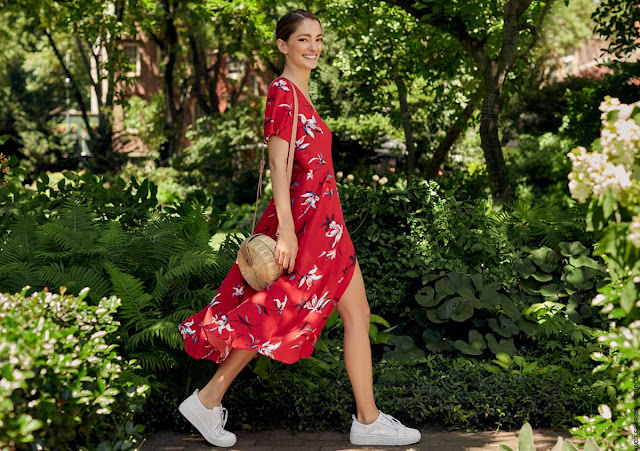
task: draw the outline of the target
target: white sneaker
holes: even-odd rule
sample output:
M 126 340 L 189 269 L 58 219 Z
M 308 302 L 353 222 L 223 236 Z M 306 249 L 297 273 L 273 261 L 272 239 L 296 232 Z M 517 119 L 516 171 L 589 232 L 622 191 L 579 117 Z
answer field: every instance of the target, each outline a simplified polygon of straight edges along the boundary
M 232 447 L 236 442 L 236 435 L 223 429 L 227 421 L 228 411 L 221 404 L 211 409 L 207 409 L 201 402 L 198 397 L 199 390 L 197 388 L 193 394 L 184 400 L 179 406 L 179 410 L 187 419 L 204 437 L 208 442 L 216 446 L 223 447 Z
M 352 415 L 353 420 L 350 433 L 350 440 L 353 445 L 407 445 L 416 443 L 420 441 L 421 437 L 419 430 L 406 427 L 398 420 L 391 416 L 384 413 L 379 410 L 379 415 L 375 422 L 366 425 L 358 422 L 356 415 Z

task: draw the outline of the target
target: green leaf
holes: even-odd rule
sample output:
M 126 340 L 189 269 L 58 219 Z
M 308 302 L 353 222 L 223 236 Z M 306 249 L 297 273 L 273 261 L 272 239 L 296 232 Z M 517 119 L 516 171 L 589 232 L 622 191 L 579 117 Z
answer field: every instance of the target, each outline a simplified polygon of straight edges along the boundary
M 499 293 L 494 289 L 488 287 L 490 286 L 486 286 L 481 292 L 480 297 L 480 303 L 482 307 L 491 309 L 500 304 L 501 299 Z
M 434 295 L 435 291 L 433 287 L 424 287 L 416 293 L 415 298 L 418 303 L 419 304 L 424 307 L 434 307 L 439 304 L 440 300 L 436 300 Z
M 501 306 L 507 316 L 509 316 L 513 321 L 517 321 L 521 318 L 522 314 L 515 304 L 507 296 L 501 295 L 502 302 L 501 300 Z
M 586 267 L 601 271 L 604 271 L 605 267 L 600 263 L 587 256 L 581 255 L 576 257 L 571 256 L 569 260 L 569 264 L 575 267 Z
M 553 279 L 553 277 L 551 274 L 543 273 L 534 273 L 533 275 L 534 279 L 540 282 L 547 282 Z
M 630 313 L 638 297 L 637 289 L 633 280 L 629 280 L 625 285 L 622 291 L 620 301 L 620 305 L 627 314 Z
M 501 314 L 497 321 L 495 318 L 491 318 L 487 321 L 492 330 L 502 336 L 506 338 L 510 337 L 513 335 L 518 334 L 519 330 L 518 326 L 510 319 L 504 315 Z
M 533 251 L 531 256 L 535 264 L 541 269 L 545 272 L 550 272 L 557 268 L 557 264 L 558 258 L 556 253 L 551 249 L 545 246 L 542 247 Z
M 533 437 L 533 432 L 531 426 L 529 422 L 525 422 L 525 423 L 521 429 L 518 438 L 518 442 L 519 446 L 518 451 L 536 451 L 534 442 Z
M 450 340 L 443 340 L 442 336 L 440 331 L 434 328 L 426 328 L 423 333 L 423 338 L 425 342 L 427 349 L 433 352 L 453 351 L 456 348 Z
M 442 317 L 441 318 L 440 313 L 438 308 L 435 308 L 431 309 L 426 309 L 426 314 L 428 319 L 433 323 L 442 323 L 446 322 L 451 318 L 449 317 Z
M 394 336 L 389 339 L 389 343 L 395 347 L 392 350 L 385 346 L 385 351 L 383 357 L 388 360 L 395 360 L 401 363 L 409 363 L 415 360 L 425 357 L 425 353 L 415 345 L 411 337 L 407 336 Z
M 454 294 L 456 291 L 452 284 L 450 278 L 446 277 L 437 281 L 435 285 L 436 299 L 441 300 L 445 297 Z
M 533 260 L 531 256 L 528 257 L 515 264 L 515 268 L 525 279 L 537 273 L 537 271 L 533 263 Z
M 585 441 L 583 451 L 601 451 L 600 447 L 597 444 L 597 443 L 593 437 L 588 437 Z
M 610 217 L 616 207 L 616 199 L 614 195 L 610 189 L 606 191 L 603 199 L 602 204 L 604 219 L 606 219 Z
M 486 333 L 485 336 L 490 351 L 497 355 L 501 353 L 511 356 L 515 354 L 516 350 L 513 338 L 506 339 L 502 337 L 498 343 L 492 333 Z
M 578 450 L 569 440 L 565 440 L 563 443 L 562 447 L 562 451 L 578 451 Z
M 484 350 L 487 347 L 485 339 L 482 336 L 477 330 L 473 329 L 468 332 L 469 342 L 468 344 L 462 340 L 456 340 L 454 343 L 455 347 L 460 351 L 466 354 L 473 355 L 481 355 Z
M 551 298 L 549 300 L 554 301 L 558 299 L 558 294 L 561 293 L 564 286 L 563 284 L 546 284 L 540 288 L 540 293 L 546 298 Z
M 382 325 L 388 328 L 390 327 L 390 325 L 388 321 L 378 315 L 374 314 L 370 314 L 370 323 L 373 323 Z
M 481 290 L 484 286 L 484 278 L 483 274 L 479 273 L 475 273 L 470 276 L 476 288 L 476 289 Z
M 589 250 L 578 241 L 575 241 L 570 243 L 564 242 L 559 243 L 559 247 L 562 255 L 567 257 L 586 256 L 589 254 Z
M 498 374 L 499 375 L 503 374 L 503 372 L 500 368 L 495 366 L 488 363 L 483 363 L 483 365 L 482 366 L 488 371 L 494 374 Z
M 438 316 L 441 318 L 450 318 L 458 322 L 462 322 L 473 316 L 473 311 L 474 311 L 472 303 L 467 299 L 458 296 L 447 301 L 438 308 Z
M 592 279 L 597 276 L 601 274 L 600 271 L 592 269 L 588 267 L 578 267 L 573 269 L 568 273 L 566 275 L 566 281 L 572 285 L 578 290 L 587 290 L 592 288 L 594 284 L 590 279 Z

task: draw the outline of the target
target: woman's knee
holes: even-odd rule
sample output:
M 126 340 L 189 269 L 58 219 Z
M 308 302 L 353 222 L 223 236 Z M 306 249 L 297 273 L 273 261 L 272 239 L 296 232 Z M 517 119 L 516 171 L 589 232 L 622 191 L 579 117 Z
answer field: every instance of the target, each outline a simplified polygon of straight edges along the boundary
M 370 321 L 370 308 L 367 302 L 352 303 L 346 308 L 339 309 L 339 313 L 342 319 L 345 328 L 354 327 L 358 327 L 359 326 L 368 329 Z

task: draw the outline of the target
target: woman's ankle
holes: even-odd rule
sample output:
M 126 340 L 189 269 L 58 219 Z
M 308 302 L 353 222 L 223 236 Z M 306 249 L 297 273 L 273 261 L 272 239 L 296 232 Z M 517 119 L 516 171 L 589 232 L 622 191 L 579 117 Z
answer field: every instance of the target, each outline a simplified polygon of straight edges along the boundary
M 359 423 L 366 425 L 374 423 L 378 418 L 379 414 L 379 410 L 376 410 L 375 413 L 373 412 L 362 413 L 358 412 L 357 415 L 357 419 Z
M 221 403 L 221 401 L 214 400 L 210 399 L 206 396 L 206 392 L 203 393 L 203 391 L 199 391 L 197 395 L 200 402 L 204 407 L 210 410 L 211 410 L 215 407 L 219 406 Z

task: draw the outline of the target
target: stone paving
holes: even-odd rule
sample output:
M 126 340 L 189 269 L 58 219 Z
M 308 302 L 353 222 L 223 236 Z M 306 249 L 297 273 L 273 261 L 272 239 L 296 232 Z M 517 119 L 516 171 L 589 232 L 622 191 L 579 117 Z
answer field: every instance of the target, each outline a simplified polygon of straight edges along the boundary
M 281 430 L 258 432 L 235 432 L 238 438 L 236 445 L 227 449 L 231 451 L 295 451 L 381 451 L 385 450 L 404 451 L 425 451 L 429 450 L 446 451 L 463 451 L 498 450 L 499 444 L 505 444 L 517 450 L 518 446 L 517 431 L 509 432 L 496 432 L 492 431 L 476 432 L 450 431 L 440 428 L 421 428 L 422 439 L 418 444 L 406 446 L 382 447 L 369 447 L 350 445 L 348 434 L 332 431 L 294 434 L 286 430 Z M 142 444 L 142 451 L 214 450 L 219 449 L 211 445 L 197 432 L 190 434 L 165 431 L 154 434 Z M 568 438 L 572 435 L 566 430 L 534 429 L 534 438 L 537 451 L 546 451 L 554 446 L 558 437 Z

